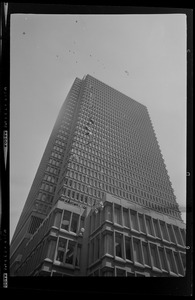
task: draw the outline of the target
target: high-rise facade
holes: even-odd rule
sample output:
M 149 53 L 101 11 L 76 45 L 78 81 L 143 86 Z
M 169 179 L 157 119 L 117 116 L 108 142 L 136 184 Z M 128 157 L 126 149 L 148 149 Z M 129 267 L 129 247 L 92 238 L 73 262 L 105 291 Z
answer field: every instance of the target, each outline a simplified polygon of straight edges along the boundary
M 44 153 L 12 240 L 11 247 L 10 270 L 11 275 L 36 276 L 46 275 L 53 276 L 185 276 L 185 228 L 164 162 L 148 112 L 146 107 L 89 75 L 80 80 L 76 78 L 58 116 Z

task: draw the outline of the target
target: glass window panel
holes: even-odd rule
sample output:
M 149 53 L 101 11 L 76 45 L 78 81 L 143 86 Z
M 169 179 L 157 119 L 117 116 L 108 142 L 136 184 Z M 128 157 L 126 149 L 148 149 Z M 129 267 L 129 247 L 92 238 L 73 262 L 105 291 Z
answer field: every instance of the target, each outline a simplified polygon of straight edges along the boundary
M 186 255 L 187 254 L 183 253 L 180 252 L 181 257 L 184 269 L 186 268 Z
M 106 220 L 113 222 L 112 221 L 112 206 L 110 205 L 106 205 L 105 209 L 106 215 L 105 213 Z
M 96 219 L 95 226 L 97 229 L 100 225 L 100 212 L 98 211 L 97 215 L 96 213 Z
M 106 253 L 112 255 L 113 255 L 113 235 L 111 234 L 106 234 L 104 237 L 104 251 L 105 255 Z
M 166 259 L 164 249 L 160 247 L 158 248 L 159 250 L 160 259 L 161 263 L 162 269 L 167 271 L 168 270 L 167 267 Z
M 94 259 L 94 238 L 91 242 L 90 247 L 90 264 L 93 263 Z
M 140 231 L 146 233 L 146 230 L 144 220 L 144 215 L 140 214 L 138 214 L 140 229 Z
M 118 233 L 115 233 L 115 255 L 119 257 L 123 258 L 123 235 Z
M 132 260 L 131 247 L 131 238 L 126 236 L 125 236 L 125 247 L 126 259 L 131 260 Z
M 134 253 L 134 257 L 135 261 L 140 263 L 142 264 L 143 262 L 141 250 L 141 246 L 140 241 L 141 240 L 133 239 L 133 245 Z
M 129 227 L 129 216 L 128 209 L 123 208 L 123 212 L 124 226 Z
M 92 233 L 95 229 L 95 219 L 96 215 L 93 213 L 91 216 L 91 231 Z
M 161 231 L 163 236 L 163 240 L 164 239 L 169 241 L 168 235 L 165 222 L 160 221 Z
M 71 229 L 70 230 L 75 233 L 77 232 L 78 223 L 79 217 L 79 215 L 74 213 L 73 212 L 71 224 Z
M 184 244 L 186 244 L 186 234 L 185 229 L 180 229 L 182 236 Z
M 95 249 L 94 260 L 97 261 L 95 260 L 99 259 L 100 253 L 100 240 L 99 236 L 96 236 L 95 241 Z
M 152 221 L 150 217 L 146 216 L 145 221 L 146 219 L 146 225 L 148 234 L 153 235 L 154 235 L 153 229 L 152 226 Z
M 150 266 L 151 265 L 150 261 L 149 248 L 147 243 L 142 243 L 143 252 L 144 258 L 144 262 L 145 264 Z
M 127 272 L 127 277 L 135 277 L 135 274 L 130 272 Z
M 138 224 L 137 213 L 134 211 L 130 210 L 131 220 L 131 225 L 133 229 L 138 230 L 139 230 Z
M 54 222 L 54 226 L 59 228 L 60 226 L 60 225 L 62 214 L 61 212 L 56 212 Z
M 158 220 L 154 219 L 153 220 L 154 228 L 156 237 L 161 238 L 160 230 Z
M 74 256 L 75 248 L 76 243 L 74 242 L 69 240 L 67 249 L 65 263 L 69 264 L 73 264 L 73 260 Z
M 167 261 L 171 272 L 172 272 L 176 273 L 176 267 L 174 262 L 173 255 L 172 251 L 168 249 L 166 249 Z
M 177 241 L 178 244 L 183 245 L 183 244 L 180 232 L 178 227 L 174 226 L 173 226 L 175 234 Z
M 116 276 L 121 276 L 122 277 L 126 276 L 125 272 L 126 271 L 118 268 L 116 268 Z
M 81 247 L 79 246 L 78 245 L 77 249 L 75 262 L 75 266 L 80 266 L 80 261 L 81 251 Z
M 121 211 L 120 207 L 116 206 L 114 206 L 114 211 L 115 223 L 122 225 Z
M 160 268 L 160 264 L 157 250 L 157 246 L 155 245 L 150 245 L 151 252 L 151 256 L 152 262 L 154 267 L 159 268 Z
M 71 212 L 65 210 L 64 213 L 62 222 L 61 227 L 62 229 L 69 230 L 70 220 Z
M 167 224 L 167 227 L 169 235 L 171 242 L 175 243 L 176 242 L 175 239 L 172 226 L 169 224 Z
M 181 261 L 179 255 L 180 254 L 176 252 L 172 252 L 174 253 L 175 261 L 177 266 L 178 272 L 179 274 L 183 275 L 184 271 L 183 273 L 183 269 Z
M 67 245 L 67 240 L 65 239 L 60 238 L 58 244 L 57 254 L 56 259 L 57 260 L 61 262 L 63 262 L 65 253 L 66 243 Z
M 103 276 L 108 277 L 113 277 L 113 271 L 107 271 L 103 273 Z

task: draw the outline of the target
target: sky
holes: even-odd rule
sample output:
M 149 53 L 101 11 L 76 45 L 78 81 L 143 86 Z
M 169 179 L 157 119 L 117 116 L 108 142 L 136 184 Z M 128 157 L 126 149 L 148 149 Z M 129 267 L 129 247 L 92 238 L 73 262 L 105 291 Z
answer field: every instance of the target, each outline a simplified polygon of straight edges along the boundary
M 10 49 L 10 141 L 11 145 L 10 158 L 10 237 L 11 240 L 18 221 L 56 119 L 60 109 L 73 82 L 76 77 L 82 79 L 84 75 L 89 74 L 137 101 L 147 106 L 174 191 L 178 203 L 182 208 L 186 206 L 186 68 L 186 14 L 127 15 L 50 15 L 16 14 L 11 16 Z M 185 223 L 185 211 L 182 216 Z

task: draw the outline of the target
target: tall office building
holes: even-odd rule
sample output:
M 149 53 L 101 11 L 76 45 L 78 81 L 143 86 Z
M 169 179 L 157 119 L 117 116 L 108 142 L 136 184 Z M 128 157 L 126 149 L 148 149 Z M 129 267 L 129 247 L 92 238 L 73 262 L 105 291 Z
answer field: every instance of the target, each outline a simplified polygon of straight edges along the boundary
M 80 80 L 76 78 L 61 109 L 47 145 L 12 240 L 11 247 L 10 274 L 16 276 L 149 276 L 185 276 L 185 228 L 171 184 L 149 115 L 146 107 L 89 75 Z

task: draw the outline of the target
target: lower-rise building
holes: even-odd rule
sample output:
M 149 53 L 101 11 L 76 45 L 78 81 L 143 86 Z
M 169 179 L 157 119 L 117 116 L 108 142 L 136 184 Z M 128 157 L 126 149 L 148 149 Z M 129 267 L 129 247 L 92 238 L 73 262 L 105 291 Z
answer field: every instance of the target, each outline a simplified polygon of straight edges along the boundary
M 98 205 L 91 208 L 75 205 L 65 198 L 58 201 L 50 213 L 28 242 L 21 255 L 17 257 L 11 267 L 12 272 L 17 276 L 119 276 L 152 277 L 157 276 L 168 277 L 181 277 L 185 275 L 185 226 L 182 222 L 165 215 L 146 209 L 136 204 L 132 204 L 124 199 L 117 198 L 110 194 L 105 194 L 104 199 Z

